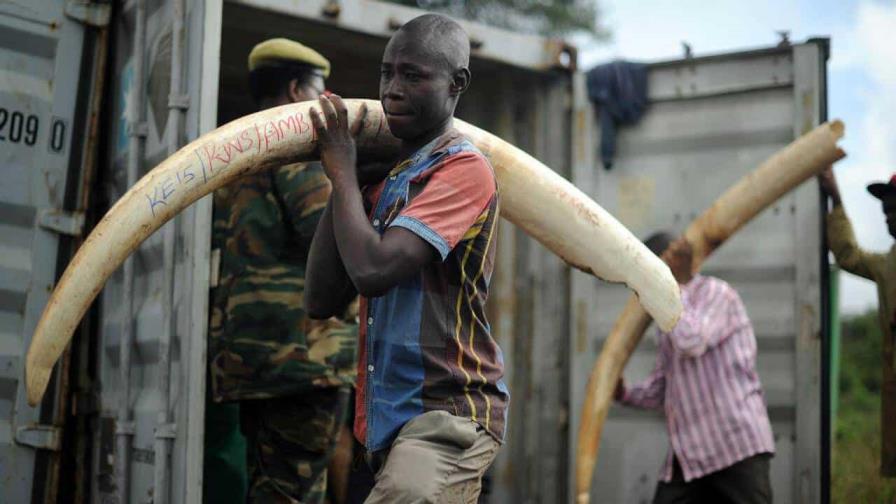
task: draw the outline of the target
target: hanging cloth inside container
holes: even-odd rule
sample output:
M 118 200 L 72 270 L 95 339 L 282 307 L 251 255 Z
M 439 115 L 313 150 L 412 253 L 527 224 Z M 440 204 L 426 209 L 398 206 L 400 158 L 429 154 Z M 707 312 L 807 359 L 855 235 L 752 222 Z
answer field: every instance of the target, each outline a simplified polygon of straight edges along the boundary
M 600 65 L 587 72 L 586 81 L 589 98 L 598 107 L 601 130 L 600 156 L 605 168 L 611 169 L 616 148 L 616 130 L 619 125 L 635 124 L 642 116 L 647 106 L 647 64 L 619 61 L 615 61 L 607 64 Z

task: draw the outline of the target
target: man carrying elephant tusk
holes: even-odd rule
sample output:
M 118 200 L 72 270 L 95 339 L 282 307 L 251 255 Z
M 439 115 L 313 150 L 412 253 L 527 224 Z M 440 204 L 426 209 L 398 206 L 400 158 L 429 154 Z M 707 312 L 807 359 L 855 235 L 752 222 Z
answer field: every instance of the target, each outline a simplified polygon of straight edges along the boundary
M 360 354 L 356 406 L 355 435 L 367 448 L 367 459 L 377 478 L 367 503 L 403 503 L 420 502 L 475 503 L 481 489 L 481 478 L 494 459 L 503 440 L 508 393 L 502 379 L 503 361 L 500 348 L 492 337 L 484 311 L 495 253 L 495 231 L 498 221 L 498 198 L 495 175 L 486 157 L 452 126 L 454 109 L 470 82 L 468 36 L 455 21 L 433 14 L 417 17 L 398 30 L 386 47 L 381 66 L 380 96 L 390 131 L 402 141 L 396 163 L 386 179 L 360 190 L 356 175 L 356 149 L 345 105 L 338 96 L 320 98 L 320 113 L 312 109 L 311 120 L 318 133 L 322 163 L 335 188 L 312 243 L 305 302 L 312 317 L 330 317 L 356 292 L 361 294 Z

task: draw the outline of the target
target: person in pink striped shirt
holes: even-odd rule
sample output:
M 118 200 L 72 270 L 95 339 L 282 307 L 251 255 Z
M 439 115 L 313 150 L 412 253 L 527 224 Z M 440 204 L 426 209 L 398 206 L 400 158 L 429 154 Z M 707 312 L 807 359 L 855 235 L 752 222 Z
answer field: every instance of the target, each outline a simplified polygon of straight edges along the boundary
M 737 292 L 723 280 L 693 273 L 692 249 L 686 241 L 664 232 L 649 237 L 645 244 L 666 261 L 680 285 L 684 309 L 681 320 L 670 333 L 660 332 L 656 364 L 648 379 L 629 387 L 620 379 L 614 396 L 618 402 L 629 406 L 664 410 L 670 446 L 653 499 L 654 504 L 720 502 L 751 504 L 773 502 L 769 476 L 769 464 L 774 451 L 774 440 L 760 381 L 755 368 L 757 349 L 755 336 L 744 306 Z

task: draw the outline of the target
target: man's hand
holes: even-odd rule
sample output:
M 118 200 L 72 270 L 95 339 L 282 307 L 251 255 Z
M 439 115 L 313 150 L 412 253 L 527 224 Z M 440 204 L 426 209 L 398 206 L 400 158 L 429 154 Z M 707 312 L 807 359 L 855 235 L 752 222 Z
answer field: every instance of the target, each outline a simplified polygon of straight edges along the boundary
M 830 197 L 835 205 L 841 204 L 839 188 L 831 166 L 828 166 L 825 170 L 818 174 L 817 178 L 824 193 Z
M 355 138 L 360 131 L 367 113 L 366 105 L 363 105 L 353 124 L 349 128 L 347 108 L 339 95 L 320 95 L 319 102 L 325 121 L 320 117 L 320 113 L 313 107 L 310 112 L 312 124 L 317 133 L 320 156 L 326 174 L 335 185 L 342 183 L 351 183 L 357 186 L 357 177 L 356 172 L 357 156 Z

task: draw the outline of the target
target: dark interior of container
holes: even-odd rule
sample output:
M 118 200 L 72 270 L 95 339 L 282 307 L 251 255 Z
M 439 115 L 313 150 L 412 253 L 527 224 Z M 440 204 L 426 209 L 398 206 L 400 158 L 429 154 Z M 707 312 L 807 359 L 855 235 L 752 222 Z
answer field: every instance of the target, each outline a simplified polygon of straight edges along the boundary
M 388 39 L 355 32 L 327 22 L 325 19 L 309 20 L 249 7 L 225 3 L 223 14 L 223 33 L 221 43 L 221 56 L 218 125 L 255 111 L 247 83 L 247 57 L 254 45 L 269 38 L 278 37 L 290 38 L 312 47 L 330 60 L 332 69 L 326 88 L 344 97 L 377 99 L 378 95 L 379 63 Z M 457 116 L 504 137 L 512 136 L 516 144 L 527 150 L 531 131 L 517 131 L 512 133 L 506 128 L 527 130 L 526 124 L 532 125 L 531 86 L 537 86 L 543 78 L 542 74 L 479 58 L 474 56 L 471 61 L 473 77 L 471 88 L 463 97 L 457 112 Z M 511 124 L 498 125 L 498 116 L 507 117 L 506 107 L 510 107 Z M 515 95 L 498 97 L 498 89 L 516 89 Z

